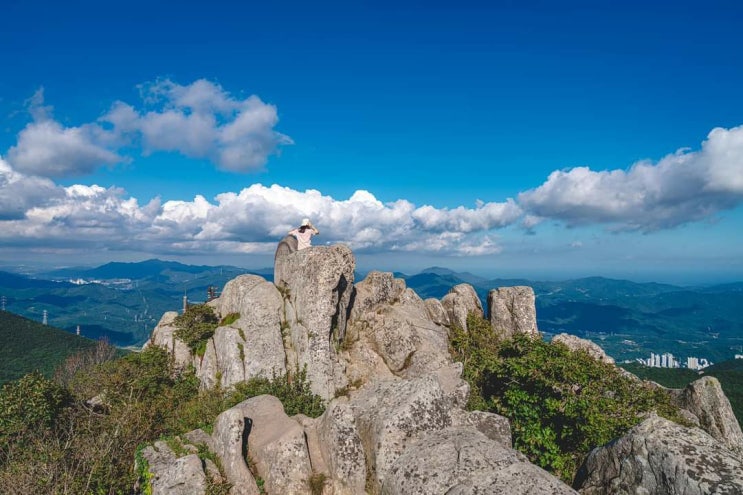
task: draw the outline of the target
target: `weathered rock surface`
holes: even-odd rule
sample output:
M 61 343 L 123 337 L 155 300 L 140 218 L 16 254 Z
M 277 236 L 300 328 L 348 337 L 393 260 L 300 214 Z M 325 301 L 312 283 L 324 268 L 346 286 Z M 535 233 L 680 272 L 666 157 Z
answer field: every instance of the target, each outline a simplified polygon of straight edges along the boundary
M 221 460 L 223 471 L 228 482 L 232 484 L 230 495 L 259 495 L 259 490 L 254 478 L 248 467 L 244 457 L 245 416 L 241 409 L 233 407 L 221 413 L 216 419 L 212 435 L 214 451 Z
M 433 322 L 439 325 L 450 327 L 451 323 L 449 316 L 440 300 L 433 298 L 429 298 L 424 300 L 424 302 L 430 318 Z
M 458 327 L 467 330 L 467 315 L 472 312 L 479 316 L 483 316 L 483 311 L 482 304 L 474 288 L 469 284 L 463 283 L 453 287 L 447 295 L 442 298 L 441 303 L 448 315 L 450 324 Z
M 185 370 L 189 364 L 193 364 L 193 357 L 187 344 L 179 339 L 176 338 L 174 334 L 176 330 L 174 323 L 175 318 L 179 315 L 176 311 L 170 311 L 163 314 L 163 315 L 153 331 L 150 338 L 144 347 L 154 345 L 165 348 L 173 357 L 176 368 L 181 370 Z
M 275 493 L 310 494 L 309 481 L 312 474 L 312 468 L 303 429 L 299 423 L 286 415 L 282 404 L 277 398 L 269 395 L 261 395 L 247 400 L 235 406 L 247 419 L 247 438 L 248 454 L 255 464 L 258 475 L 264 480 L 266 493 Z
M 489 439 L 477 430 L 464 427 L 450 427 L 437 431 L 427 432 L 409 446 L 398 458 L 383 483 L 382 492 L 389 495 L 436 494 L 536 494 L 553 495 L 577 493 L 552 475 L 532 464 L 521 454 Z
M 576 493 L 511 449 L 511 428 L 507 419 L 491 413 L 464 411 L 470 388 L 462 378 L 462 363 L 453 363 L 448 348 L 448 331 L 455 324 L 465 329 L 468 312 L 482 315 L 482 306 L 472 286 L 461 283 L 441 300 L 423 300 L 390 273 L 373 272 L 354 286 L 355 259 L 347 246 L 319 246 L 295 252 L 277 250 L 274 285 L 254 275 L 240 276 L 226 285 L 220 297 L 209 303 L 221 317 L 240 312 L 240 319 L 217 329 L 202 358 L 192 356 L 186 346 L 173 337 L 175 312 L 164 315 L 149 344 L 167 347 L 182 368 L 194 364 L 204 387 L 227 386 L 255 376 L 269 376 L 305 366 L 312 391 L 329 402 L 321 418 L 287 417 L 279 400 L 270 396 L 253 397 L 218 415 L 211 437 L 198 429 L 182 436 L 194 445 L 202 442 L 219 457 L 224 479 L 233 485 L 231 495 L 259 494 L 259 489 L 245 459 L 248 453 L 267 493 L 310 493 L 309 477 L 320 474 L 327 477 L 323 495 L 465 493 Z M 684 428 L 652 417 L 621 439 L 593 452 L 583 470 L 580 489 L 586 493 L 644 493 L 653 494 L 740 493 L 740 454 L 732 450 L 741 440 L 740 430 L 716 381 L 706 380 L 675 393 L 679 402 L 717 441 L 699 429 Z M 489 321 L 502 338 L 521 332 L 538 336 L 534 292 L 526 286 L 492 290 L 488 296 Z M 196 494 L 210 480 L 221 476 L 214 464 L 185 456 L 179 458 L 160 443 L 148 449 L 161 493 L 179 493 L 181 482 Z M 584 349 L 601 361 L 612 362 L 597 345 L 569 336 L 558 336 L 568 347 Z
M 221 377 L 221 386 L 226 387 L 256 377 L 271 378 L 274 374 L 279 375 L 286 373 L 286 359 L 281 332 L 281 322 L 283 314 L 283 303 L 281 295 L 275 285 L 256 275 L 242 275 L 228 282 L 225 286 L 220 297 L 210 303 L 221 318 L 236 312 L 241 316 L 231 325 L 217 328 L 213 338 L 215 364 L 210 363 L 211 354 L 206 354 L 200 368 L 209 369 L 209 373 L 200 373 L 201 382 L 215 382 L 218 373 Z
M 683 427 L 660 417 L 652 416 L 633 428 L 623 437 L 605 446 L 593 450 L 582 467 L 576 480 L 576 486 L 580 493 L 587 495 L 620 494 L 684 495 L 722 494 L 743 494 L 743 461 L 739 455 L 725 448 L 715 439 L 700 429 Z
M 587 352 L 590 356 L 598 361 L 614 365 L 615 361 L 612 357 L 608 356 L 600 346 L 589 340 L 580 338 L 574 335 L 565 333 L 561 333 L 552 338 L 552 343 L 561 343 L 565 345 L 570 349 L 574 351 L 581 350 Z
M 743 454 L 743 434 L 728 399 L 725 395 L 717 378 L 708 376 L 692 382 L 684 389 L 675 391 L 676 401 L 679 406 L 693 414 L 699 420 L 699 427 L 732 450 L 737 451 Z
M 323 440 L 320 446 L 321 453 L 329 475 L 334 495 L 352 495 L 365 493 L 366 472 L 366 463 L 363 446 L 356 426 L 353 411 L 346 399 L 339 399 L 332 402 L 317 422 L 317 435 Z
M 505 287 L 491 290 L 488 295 L 488 311 L 490 322 L 495 333 L 505 338 L 510 337 L 517 333 L 523 333 L 538 336 L 534 291 L 531 287 L 523 286 Z
M 195 454 L 190 454 L 178 458 L 171 448 L 163 441 L 158 441 L 142 450 L 142 456 L 147 462 L 149 471 L 152 475 L 150 482 L 152 495 L 200 495 L 206 493 L 207 482 L 200 458 Z
M 212 388 L 219 382 L 224 388 L 255 377 L 269 377 L 286 373 L 286 358 L 281 333 L 281 324 L 283 312 L 282 296 L 273 284 L 256 275 L 242 275 L 228 282 L 219 297 L 209 303 L 220 318 L 232 313 L 239 313 L 240 318 L 230 325 L 217 328 L 214 335 L 207 343 L 203 357 L 194 356 L 186 344 L 175 336 L 174 320 L 178 316 L 178 312 L 166 312 L 154 330 L 147 345 L 157 345 L 165 348 L 173 355 L 176 367 L 182 370 L 193 364 L 203 388 Z
M 409 442 L 422 432 L 441 429 L 451 425 L 450 405 L 434 374 L 418 378 L 407 380 L 392 380 L 367 384 L 351 399 L 350 404 L 366 456 L 367 468 L 376 486 L 382 486 L 386 477 Z
M 406 285 L 404 279 L 395 279 L 392 273 L 386 272 L 373 271 L 368 273 L 365 279 L 355 284 L 354 289 L 354 298 L 352 307 L 350 313 L 350 320 L 359 320 L 363 314 L 378 307 L 380 304 L 391 305 L 399 301 L 400 296 L 406 290 Z
M 354 287 L 354 300 L 349 322 L 347 342 L 343 345 L 349 349 L 347 375 L 351 382 L 359 381 L 363 383 L 374 377 L 394 375 L 404 377 L 418 376 L 448 365 L 452 361 L 449 354 L 447 328 L 432 321 L 427 304 L 413 291 L 405 287 L 404 280 L 394 278 L 391 273 L 372 272 Z
M 509 420 L 502 416 L 496 414 L 483 411 L 466 411 L 456 409 L 452 411 L 452 425 L 472 427 L 490 439 L 509 449 L 512 448 L 512 434 Z
M 293 352 L 288 354 L 296 359 L 295 363 L 300 369 L 306 366 L 308 379 L 313 392 L 326 399 L 332 398 L 336 390 L 345 386 L 347 381 L 335 348 L 344 339 L 354 276 L 355 259 L 350 249 L 344 245 L 311 247 L 277 258 L 274 271 L 274 282 L 284 296 L 290 345 Z
M 275 252 L 274 264 L 278 258 L 282 257 L 297 251 L 298 247 L 298 241 L 296 237 L 292 235 L 287 235 L 278 243 L 277 248 Z

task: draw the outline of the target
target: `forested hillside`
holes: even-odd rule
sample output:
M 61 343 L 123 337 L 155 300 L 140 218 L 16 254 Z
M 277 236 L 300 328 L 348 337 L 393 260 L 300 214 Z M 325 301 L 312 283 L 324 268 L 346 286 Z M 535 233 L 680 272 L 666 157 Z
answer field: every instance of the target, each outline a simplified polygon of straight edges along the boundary
M 37 370 L 48 377 L 52 375 L 54 369 L 69 356 L 81 350 L 95 346 L 96 342 L 90 339 L 77 336 L 56 328 L 44 325 L 6 311 L 0 311 L 0 364 L 0 385 L 9 381 L 15 380 L 32 371 Z

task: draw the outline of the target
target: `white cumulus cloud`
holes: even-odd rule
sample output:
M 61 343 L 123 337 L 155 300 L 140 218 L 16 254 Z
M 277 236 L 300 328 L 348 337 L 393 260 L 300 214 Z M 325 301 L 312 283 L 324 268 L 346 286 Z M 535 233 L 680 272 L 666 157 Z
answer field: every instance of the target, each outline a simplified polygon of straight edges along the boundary
M 50 180 L 42 177 L 30 176 L 17 172 L 0 156 L 0 221 L 22 219 L 30 208 L 51 201 L 63 195 L 63 191 Z
M 64 127 L 52 118 L 52 107 L 44 105 L 43 89 L 39 89 L 28 101 L 28 109 L 34 120 L 18 133 L 17 144 L 8 150 L 8 160 L 17 171 L 25 174 L 52 177 L 76 176 L 89 173 L 103 165 L 110 165 L 120 162 L 124 159 L 106 146 L 106 131 L 95 124 L 86 124 L 79 127 Z
M 120 189 L 80 185 L 56 187 L 46 182 L 57 193 L 25 209 L 24 214 L 7 215 L 0 233 L 0 242 L 24 242 L 40 245 L 51 242 L 64 247 L 105 245 L 106 249 L 137 250 L 163 254 L 182 253 L 272 253 L 279 240 L 307 216 L 322 231 L 315 244 L 343 242 L 362 252 L 396 251 L 434 253 L 448 255 L 479 255 L 500 252 L 491 230 L 503 227 L 517 220 L 513 202 L 501 204 L 483 204 L 471 209 L 438 210 L 429 206 L 419 208 L 405 200 L 383 203 L 368 191 L 357 191 L 347 199 L 337 200 L 316 190 L 299 191 L 278 185 L 266 186 L 255 184 L 236 193 L 229 192 L 218 195 L 212 202 L 199 195 L 189 201 L 153 201 L 143 206 Z
M 180 85 L 168 80 L 141 86 L 143 99 L 152 110 L 140 111 L 125 102 L 117 102 L 100 120 L 112 124 L 117 131 L 141 142 L 145 154 L 161 151 L 178 152 L 188 157 L 209 159 L 221 169 L 239 172 L 259 171 L 266 163 L 269 156 L 277 152 L 280 146 L 293 143 L 290 138 L 274 130 L 278 122 L 277 107 L 265 103 L 254 94 L 244 99 L 235 98 L 216 84 L 203 79 L 186 86 Z
M 652 231 L 710 218 L 720 211 L 733 208 L 743 202 L 743 125 L 730 129 L 717 128 L 711 131 L 698 151 L 680 150 L 663 158 L 656 163 L 640 161 L 627 170 L 594 171 L 584 166 L 551 173 L 546 182 L 537 188 L 519 194 L 518 202 L 530 215 L 561 220 L 572 226 L 599 223 L 613 224 L 624 230 Z
M 208 159 L 221 169 L 237 172 L 250 172 L 263 169 L 270 155 L 277 153 L 280 146 L 293 143 L 290 138 L 274 130 L 279 121 L 276 107 L 266 103 L 254 95 L 243 98 L 234 97 L 217 84 L 202 79 L 185 86 L 168 80 L 142 86 L 143 107 L 138 108 L 131 104 L 119 101 L 114 103 L 109 111 L 96 121 L 68 128 L 52 118 L 52 107 L 44 105 L 43 89 L 36 92 L 28 101 L 28 110 L 33 119 L 18 135 L 16 145 L 8 150 L 7 161 L 20 173 L 47 177 L 68 177 L 89 174 L 101 167 L 132 160 L 122 152 L 140 151 L 144 155 L 159 152 L 178 152 L 189 158 Z

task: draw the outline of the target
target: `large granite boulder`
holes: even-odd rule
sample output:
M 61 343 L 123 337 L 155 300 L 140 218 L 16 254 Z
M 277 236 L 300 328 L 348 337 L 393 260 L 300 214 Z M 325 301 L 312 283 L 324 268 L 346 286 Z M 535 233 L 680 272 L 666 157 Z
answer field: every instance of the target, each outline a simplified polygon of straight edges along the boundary
M 455 286 L 441 299 L 441 303 L 449 318 L 450 324 L 458 327 L 467 330 L 467 315 L 472 312 L 481 317 L 484 315 L 482 304 L 474 288 L 469 284 L 464 283 Z
M 536 317 L 535 296 L 533 288 L 525 286 L 516 286 L 514 287 L 503 287 L 489 291 L 488 298 L 488 311 L 490 322 L 495 333 L 502 338 L 508 338 L 517 333 L 525 333 L 530 335 L 539 336 Z
M 404 280 L 394 278 L 391 273 L 371 272 L 365 279 L 354 286 L 353 306 L 350 314 L 348 330 L 344 347 L 347 351 L 347 376 L 351 382 L 364 383 L 373 377 L 387 377 L 391 374 L 402 377 L 416 377 L 449 365 L 452 361 L 449 354 L 447 328 L 433 321 L 427 304 L 411 289 L 406 288 Z
M 235 406 L 248 420 L 246 425 L 248 454 L 254 463 L 257 473 L 265 482 L 264 486 L 267 493 L 311 494 L 308 481 L 313 473 L 304 431 L 300 424 L 286 415 L 282 403 L 275 397 L 268 395 L 261 395 L 247 400 Z
M 190 365 L 194 364 L 194 359 L 190 350 L 187 344 L 174 336 L 177 329 L 174 322 L 179 313 L 175 311 L 170 311 L 163 314 L 163 315 L 151 334 L 150 339 L 145 343 L 144 348 L 154 345 L 165 349 L 173 356 L 175 368 L 183 371 Z
M 574 490 L 549 473 L 530 463 L 525 456 L 490 439 L 477 430 L 463 427 L 450 427 L 427 432 L 409 446 L 398 458 L 387 474 L 382 486 L 382 493 L 390 495 L 431 494 L 479 494 L 548 495 L 577 494 Z
M 203 388 L 212 388 L 218 384 L 226 388 L 242 381 L 257 377 L 268 378 L 286 373 L 286 358 L 281 331 L 284 309 L 282 296 L 273 284 L 256 275 L 242 275 L 228 282 L 219 297 L 209 302 L 219 319 L 236 312 L 240 317 L 233 322 L 217 328 L 213 336 L 207 343 L 203 357 L 194 355 L 186 344 L 175 336 L 174 320 L 178 316 L 177 312 L 165 312 L 146 345 L 157 345 L 165 348 L 173 355 L 176 368 L 183 370 L 192 364 Z
M 175 453 L 164 441 L 157 441 L 152 445 L 145 447 L 141 454 L 147 465 L 147 469 L 150 473 L 149 486 L 149 491 L 141 487 L 142 491 L 156 495 L 205 495 L 207 486 L 207 478 L 198 455 L 194 453 L 179 457 Z
M 598 361 L 610 364 L 614 364 L 615 360 L 606 354 L 604 350 L 600 346 L 589 340 L 580 338 L 574 335 L 564 333 L 554 336 L 551 342 L 556 343 L 560 343 L 566 346 L 573 351 L 584 351 L 593 358 Z
M 283 296 L 285 319 L 282 326 L 287 334 L 285 341 L 290 368 L 293 364 L 301 369 L 305 367 L 312 391 L 325 399 L 333 398 L 336 390 L 345 386 L 347 382 L 343 368 L 337 357 L 336 346 L 340 345 L 344 338 L 354 277 L 355 259 L 350 249 L 344 245 L 312 247 L 278 257 L 274 269 L 274 282 Z
M 298 249 L 298 241 L 296 237 L 292 235 L 286 235 L 278 244 L 275 252 L 274 263 L 276 263 L 276 260 L 297 251 Z
M 605 446 L 594 449 L 581 468 L 575 482 L 575 487 L 584 495 L 630 494 L 672 495 L 743 494 L 743 460 L 740 455 L 726 448 L 717 440 L 698 428 L 687 428 L 660 417 L 652 415 L 624 436 Z
M 509 449 L 512 448 L 512 434 L 510 425 L 510 421 L 506 418 L 497 414 L 484 411 L 466 411 L 458 409 L 452 409 L 452 425 L 471 427 L 478 431 L 490 439 Z
M 321 439 L 320 448 L 322 458 L 326 466 L 332 488 L 335 495 L 352 495 L 364 493 L 367 470 L 364 449 L 356 424 L 353 411 L 346 398 L 340 398 L 331 402 L 325 412 L 317 421 L 317 436 Z M 316 464 L 313 458 L 313 466 Z
M 240 318 L 228 325 L 218 327 L 212 339 L 214 352 L 207 352 L 198 369 L 202 383 L 214 384 L 218 376 L 221 377 L 221 385 L 225 387 L 257 377 L 270 378 L 275 375 L 283 375 L 286 371 L 285 363 L 286 359 L 281 332 L 281 325 L 283 314 L 283 300 L 275 285 L 256 275 L 242 275 L 228 282 L 219 297 L 209 303 L 221 319 L 236 312 Z
M 230 495 L 259 495 L 260 492 L 254 477 L 247 464 L 245 457 L 246 418 L 241 408 L 233 407 L 223 412 L 217 417 L 212 434 L 212 445 L 215 453 L 219 458 L 227 481 L 231 484 Z
M 350 403 L 355 419 L 355 424 L 365 452 L 367 469 L 375 487 L 381 487 L 401 454 L 409 442 L 416 438 L 419 433 L 432 430 L 439 430 L 452 424 L 450 412 L 451 405 L 434 374 L 415 379 L 407 380 L 389 380 L 367 384 L 352 397 Z
M 677 405 L 694 415 L 698 420 L 700 428 L 732 450 L 743 453 L 743 433 L 733 411 L 730 403 L 723 391 L 717 378 L 710 376 L 706 376 L 689 384 L 686 388 L 672 391 L 675 397 Z

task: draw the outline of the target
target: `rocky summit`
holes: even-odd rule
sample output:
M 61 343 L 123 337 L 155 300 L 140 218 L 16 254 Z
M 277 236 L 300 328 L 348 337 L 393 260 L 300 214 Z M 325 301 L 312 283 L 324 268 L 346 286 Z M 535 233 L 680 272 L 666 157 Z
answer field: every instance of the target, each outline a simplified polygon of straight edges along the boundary
M 219 414 L 210 435 L 198 429 L 179 436 L 179 454 L 167 442 L 157 442 L 141 451 L 150 471 L 149 489 L 152 494 L 206 494 L 209 479 L 229 482 L 231 494 L 464 494 L 565 494 L 578 492 L 512 449 L 510 424 L 506 418 L 491 413 L 465 410 L 470 388 L 462 378 L 462 364 L 452 360 L 447 339 L 453 324 L 466 330 L 468 312 L 486 316 L 474 289 L 465 283 L 454 287 L 443 299 L 422 299 L 391 273 L 371 272 L 361 281 L 354 281 L 355 257 L 345 245 L 313 247 L 298 251 L 277 249 L 274 284 L 254 275 L 242 275 L 226 284 L 219 298 L 208 302 L 220 318 L 233 314 L 240 316 L 217 328 L 200 357 L 175 336 L 174 312 L 164 314 L 147 344 L 165 347 L 181 369 L 193 365 L 203 388 L 230 387 L 255 377 L 269 378 L 305 368 L 312 391 L 324 399 L 327 407 L 321 417 L 288 416 L 278 398 L 265 395 L 250 398 Z M 743 467 L 740 456 L 741 432 L 718 385 L 702 382 L 676 395 L 696 427 L 684 427 L 652 416 L 617 442 L 595 450 L 582 468 L 577 491 L 588 494 L 633 493 L 664 494 L 743 493 Z M 500 339 L 520 332 L 538 335 L 533 291 L 529 287 L 496 288 L 488 295 L 488 318 Z M 597 359 L 610 360 L 598 347 L 570 338 L 563 338 L 570 346 L 588 348 Z M 219 462 L 201 462 L 194 452 L 205 445 Z

